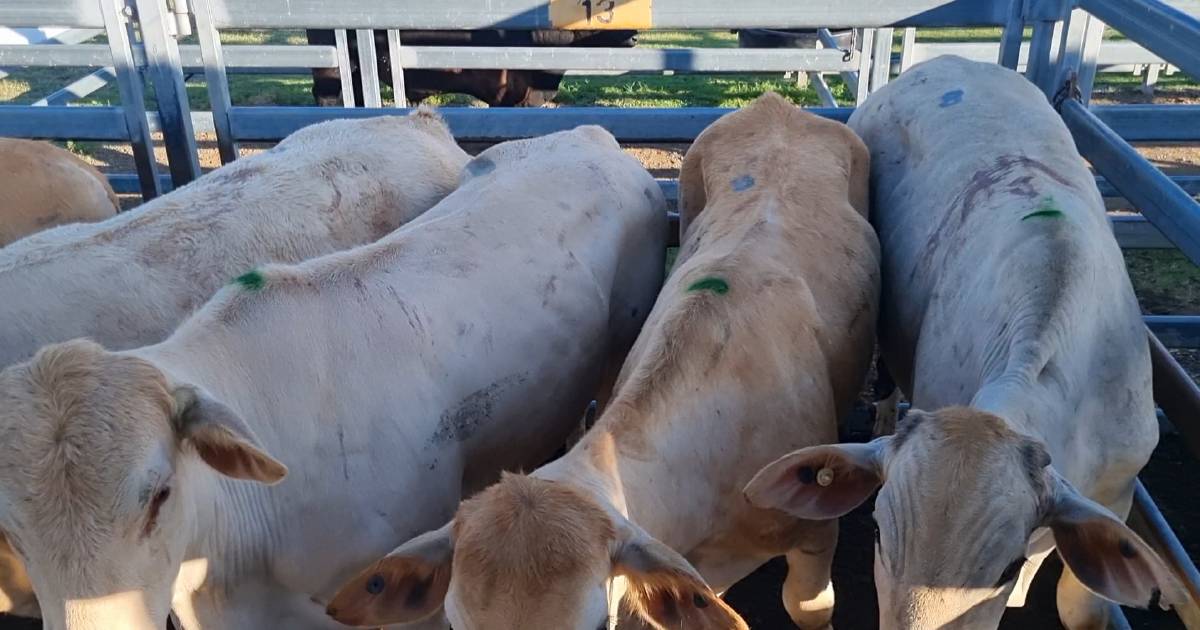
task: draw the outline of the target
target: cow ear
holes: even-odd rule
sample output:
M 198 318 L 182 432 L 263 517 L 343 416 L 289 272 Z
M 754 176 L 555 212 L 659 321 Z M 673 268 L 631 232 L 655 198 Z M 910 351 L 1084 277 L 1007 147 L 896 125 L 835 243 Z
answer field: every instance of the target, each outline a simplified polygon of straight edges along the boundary
M 399 547 L 367 568 L 340 588 L 327 608 L 327 614 L 344 625 L 375 627 L 393 624 L 417 622 L 429 617 L 441 609 L 450 583 L 453 552 L 452 523 L 442 528 L 419 536 Z
M 183 440 L 191 445 L 202 460 L 218 472 L 231 478 L 256 481 L 270 485 L 280 482 L 287 474 L 287 467 L 266 453 L 244 421 L 230 408 L 195 387 L 185 385 L 174 388 L 174 427 Z
M 777 509 L 802 519 L 819 520 L 837 518 L 846 514 L 868 499 L 883 482 L 881 459 L 884 448 L 891 438 L 883 437 L 866 444 L 825 445 L 800 449 L 769 464 L 756 474 L 744 489 L 745 497 L 756 507 Z
M 704 141 L 704 133 L 702 133 L 686 152 L 681 167 L 678 185 L 679 239 L 681 244 L 686 242 L 689 227 L 704 209 L 707 199 L 703 169 L 705 147 L 708 143 Z
M 847 143 L 851 157 L 848 176 L 849 192 L 849 200 L 852 206 L 865 218 L 869 217 L 870 192 L 869 188 L 870 176 L 870 153 L 866 146 L 856 134 L 847 128 L 851 141 Z
M 620 149 L 619 143 L 611 133 L 603 127 L 598 125 L 580 125 L 575 128 L 575 132 L 596 142 L 616 149 Z
M 748 630 L 748 626 L 735 611 L 711 590 L 698 573 L 680 554 L 627 522 L 624 536 L 613 558 L 615 575 L 624 576 L 628 581 L 627 600 L 638 614 L 658 630 L 685 628 L 701 630 Z
M 1125 606 L 1144 608 L 1160 606 L 1164 609 L 1187 601 L 1188 597 L 1181 584 L 1153 550 L 1109 510 L 1079 494 L 1064 479 L 1052 473 L 1054 493 L 1046 524 L 1051 528 L 1059 555 L 1083 585 L 1098 595 Z

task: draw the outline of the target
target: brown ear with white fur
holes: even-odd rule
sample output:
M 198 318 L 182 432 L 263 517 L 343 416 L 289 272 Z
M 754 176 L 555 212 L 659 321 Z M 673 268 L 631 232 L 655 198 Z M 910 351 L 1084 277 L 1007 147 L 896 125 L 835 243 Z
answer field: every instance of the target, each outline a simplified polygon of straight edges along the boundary
M 590 124 L 576 126 L 575 132 L 596 142 L 604 146 L 620 150 L 620 145 L 613 135 L 608 130 L 601 126 Z
M 703 168 L 704 154 L 707 144 L 702 133 L 686 152 L 681 167 L 678 188 L 679 236 L 681 245 L 686 241 L 688 228 L 705 208 L 707 201 Z
M 1051 528 L 1059 555 L 1081 583 L 1098 595 L 1125 606 L 1144 608 L 1159 606 L 1165 609 L 1188 600 L 1187 592 L 1154 550 L 1109 510 L 1079 494 L 1057 474 L 1053 474 L 1054 494 L 1046 523 Z
M 870 192 L 869 186 L 870 180 L 870 154 L 865 145 L 857 135 L 850 131 L 853 141 L 847 144 L 851 154 L 851 160 L 849 176 L 849 200 L 852 206 L 865 218 L 869 218 Z
M 341 587 L 327 607 L 326 613 L 340 623 L 351 626 L 372 627 L 421 621 L 435 614 L 443 605 L 450 584 L 453 552 L 450 524 L 440 529 L 428 532 L 409 541 L 374 563 Z
M 802 519 L 819 520 L 837 518 L 846 514 L 868 499 L 883 481 L 880 457 L 889 438 L 885 437 L 866 444 L 825 445 L 801 449 L 785 456 L 766 466 L 748 483 L 743 492 L 751 504 L 757 507 L 777 509 Z
M 614 574 L 626 577 L 630 586 L 625 599 L 639 615 L 658 630 L 685 628 L 700 630 L 749 630 L 740 616 L 713 592 L 694 568 L 679 554 L 669 547 L 639 530 L 633 528 L 633 532 L 614 554 Z
M 218 472 L 231 478 L 256 481 L 273 486 L 287 475 L 286 466 L 266 453 L 249 427 L 232 409 L 194 387 L 183 385 L 173 389 L 174 409 L 173 425 L 183 440 L 191 445 L 202 460 Z

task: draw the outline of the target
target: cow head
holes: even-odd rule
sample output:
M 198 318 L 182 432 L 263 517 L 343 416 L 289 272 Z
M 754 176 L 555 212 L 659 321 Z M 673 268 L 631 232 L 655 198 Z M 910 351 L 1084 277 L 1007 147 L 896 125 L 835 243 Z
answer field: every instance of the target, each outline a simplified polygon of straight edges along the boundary
M 879 489 L 874 515 L 877 526 L 875 572 L 882 628 L 919 629 L 997 627 L 1013 586 L 1025 565 L 1031 538 L 1048 528 L 1065 563 L 1088 589 L 1119 604 L 1142 607 L 1181 601 L 1182 588 L 1152 550 L 1111 512 L 1077 493 L 1053 468 L 1042 444 L 1012 430 L 1000 417 L 968 408 L 947 408 L 934 413 L 911 411 L 894 435 L 863 444 L 817 446 L 794 452 L 765 467 L 746 487 L 746 496 L 756 506 L 779 509 L 805 519 L 831 519 L 849 512 Z
M 230 409 L 192 386 L 171 383 L 161 370 L 141 358 L 112 353 L 89 341 L 75 341 L 43 348 L 31 361 L 0 371 L 0 508 L 0 529 L 26 567 L 47 628 L 76 630 L 110 628 L 160 630 L 169 610 L 174 581 L 197 526 L 198 513 L 211 506 L 217 472 L 230 477 L 272 483 L 284 478 L 286 468 L 263 452 L 246 426 Z
M 454 521 L 441 529 L 416 538 L 375 563 L 343 587 L 329 606 L 329 613 L 340 622 L 361 627 L 418 621 L 443 609 L 455 630 L 476 630 L 498 628 L 597 630 L 611 627 L 617 599 L 615 578 L 624 578 L 626 603 L 655 628 L 746 629 L 745 623 L 714 594 L 684 558 L 624 518 L 568 484 L 508 474 L 499 483 L 462 504 Z

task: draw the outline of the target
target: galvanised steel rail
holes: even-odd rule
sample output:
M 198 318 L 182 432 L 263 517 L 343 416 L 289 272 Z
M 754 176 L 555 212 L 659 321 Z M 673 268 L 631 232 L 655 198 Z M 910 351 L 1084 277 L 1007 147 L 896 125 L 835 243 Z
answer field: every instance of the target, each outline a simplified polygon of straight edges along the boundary
M 1079 84 L 1089 92 L 1099 44 L 1099 18 L 1149 50 L 1193 76 L 1200 76 L 1200 21 L 1158 0 L 1079 0 L 1080 11 L 1073 11 L 1070 23 L 1063 26 L 1056 77 L 1066 82 L 1056 88 L 1055 100 L 1081 154 L 1130 202 L 1194 263 L 1200 264 L 1200 203 L 1145 159 L 1100 117 L 1077 99 L 1087 95 L 1075 93 Z M 1154 372 L 1154 397 L 1196 458 L 1200 456 L 1200 389 L 1152 331 L 1148 335 Z M 1188 629 L 1200 628 L 1200 574 L 1144 487 L 1138 482 L 1131 521 L 1159 551 L 1192 597 L 1175 609 Z M 1198 130 L 1192 127 L 1188 134 L 1193 140 Z M 1049 59 L 1039 61 L 1047 68 Z
M 1200 22 L 1181 10 L 1159 0 L 1079 0 L 1080 7 L 1146 48 L 1193 77 L 1200 77 Z
M 552 109 L 442 108 L 440 113 L 450 121 L 457 138 L 464 141 L 508 140 L 572 127 L 584 121 L 608 127 L 618 139 L 628 142 L 690 142 L 698 131 L 731 109 L 725 108 L 643 108 L 565 107 Z M 107 128 L 117 120 L 111 116 L 114 107 L 56 107 L 0 106 L 0 136 L 54 139 L 119 140 L 120 130 Z M 1200 134 L 1200 106 L 1168 106 L 1113 105 L 1091 108 L 1090 112 L 1120 137 L 1132 142 L 1189 140 Z M 237 120 L 235 139 L 252 141 L 277 141 L 305 125 L 332 119 L 406 114 L 411 110 L 399 108 L 372 108 L 260 107 L 232 107 L 231 115 Z M 191 116 L 196 131 L 213 132 L 212 115 L 206 112 L 193 112 Z M 812 112 L 844 122 L 853 108 L 809 108 Z M 1195 182 L 1185 177 L 1180 181 Z
M 1079 151 L 1121 194 L 1138 208 L 1144 216 L 1194 262 L 1200 263 L 1200 203 L 1155 167 L 1098 117 L 1077 101 L 1067 100 L 1061 105 L 1061 113 L 1074 138 Z
M 817 28 L 829 26 L 846 27 L 1003 25 L 1007 18 L 1008 3 L 976 0 L 844 0 L 837 2 L 782 2 L 775 0 L 699 0 L 633 0 L 615 3 L 612 12 L 596 11 L 589 23 L 581 3 L 558 0 L 493 0 L 483 3 L 473 0 L 392 0 L 384 3 L 373 0 L 342 0 L 335 4 L 322 0 L 212 0 L 213 21 L 216 28 L 304 28 L 488 29 L 623 28 L 646 29 Z

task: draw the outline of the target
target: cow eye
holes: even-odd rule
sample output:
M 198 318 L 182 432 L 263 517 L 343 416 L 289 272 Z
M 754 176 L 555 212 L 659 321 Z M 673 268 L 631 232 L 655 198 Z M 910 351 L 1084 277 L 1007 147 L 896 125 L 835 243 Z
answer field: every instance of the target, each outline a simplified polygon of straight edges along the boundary
M 171 494 L 171 490 L 169 486 L 164 486 L 157 491 L 153 497 L 149 505 L 148 518 L 142 534 L 147 535 L 155 529 L 157 525 L 157 521 L 162 505 L 167 501 Z
M 995 586 L 999 587 L 1009 583 L 1016 579 L 1027 560 L 1026 558 L 1021 557 L 1011 563 L 1007 566 Z

